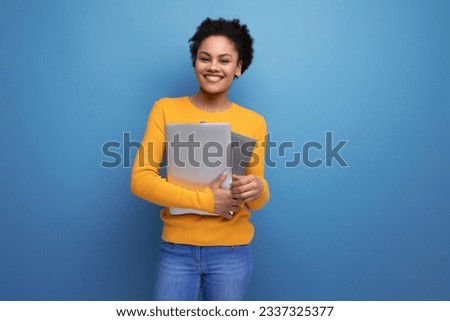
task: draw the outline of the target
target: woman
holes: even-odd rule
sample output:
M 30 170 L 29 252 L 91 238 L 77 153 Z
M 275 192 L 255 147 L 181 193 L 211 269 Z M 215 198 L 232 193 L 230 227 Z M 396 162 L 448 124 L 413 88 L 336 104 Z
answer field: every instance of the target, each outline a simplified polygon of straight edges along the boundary
M 198 300 L 201 294 L 204 300 L 243 300 L 252 271 L 252 259 L 250 245 L 254 232 L 250 219 L 252 210 L 259 210 L 269 200 L 269 188 L 264 176 L 264 141 L 266 134 L 265 119 L 257 113 L 231 102 L 226 95 L 234 79 L 240 77 L 250 65 L 253 57 L 253 42 L 246 25 L 241 25 L 239 20 L 207 19 L 203 21 L 190 41 L 191 58 L 199 86 L 198 92 L 190 97 L 164 98 L 155 103 L 150 114 L 141 147 L 137 153 L 132 172 L 131 187 L 134 194 L 153 203 L 164 206 L 160 213 L 163 221 L 162 242 L 155 287 L 155 300 Z M 229 123 L 232 131 L 256 140 L 251 162 L 244 175 L 234 175 L 229 191 L 220 187 L 226 176 L 220 176 L 208 186 L 199 190 L 190 190 L 170 183 L 160 175 L 160 166 L 165 149 L 165 123 L 199 123 L 199 121 Z M 215 216 L 205 216 L 192 214 L 176 215 L 169 214 L 168 207 L 187 208 L 219 214 Z

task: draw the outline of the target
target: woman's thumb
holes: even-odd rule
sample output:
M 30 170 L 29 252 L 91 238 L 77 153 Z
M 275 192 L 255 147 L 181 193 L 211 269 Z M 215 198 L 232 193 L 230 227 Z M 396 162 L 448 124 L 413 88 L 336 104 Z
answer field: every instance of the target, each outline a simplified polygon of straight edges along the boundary
M 211 188 L 221 188 L 221 186 L 225 180 L 227 176 L 227 172 L 225 171 L 215 179 L 210 185 Z

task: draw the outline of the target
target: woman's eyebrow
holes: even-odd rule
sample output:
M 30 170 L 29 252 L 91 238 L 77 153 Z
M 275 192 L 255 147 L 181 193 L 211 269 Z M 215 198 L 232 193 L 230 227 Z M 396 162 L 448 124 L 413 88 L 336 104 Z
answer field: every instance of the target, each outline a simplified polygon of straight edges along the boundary
M 232 57 L 232 54 L 226 53 L 222 54 L 220 54 L 219 57 L 229 56 Z M 209 56 L 210 56 L 212 55 L 205 51 L 200 51 L 199 54 L 203 54 Z

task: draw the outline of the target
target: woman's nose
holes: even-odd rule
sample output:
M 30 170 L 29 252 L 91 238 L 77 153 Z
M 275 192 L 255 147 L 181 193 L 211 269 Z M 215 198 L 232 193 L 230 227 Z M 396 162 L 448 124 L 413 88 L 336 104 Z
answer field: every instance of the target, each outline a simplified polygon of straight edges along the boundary
M 219 70 L 218 61 L 213 59 L 208 66 L 208 69 L 211 71 L 217 71 Z

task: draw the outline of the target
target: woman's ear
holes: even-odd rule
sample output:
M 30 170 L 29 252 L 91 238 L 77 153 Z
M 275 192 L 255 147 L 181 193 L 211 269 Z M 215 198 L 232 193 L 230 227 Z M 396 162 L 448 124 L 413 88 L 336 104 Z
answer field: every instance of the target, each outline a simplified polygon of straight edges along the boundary
M 237 67 L 235 73 L 235 77 L 240 77 L 242 73 L 241 71 L 242 69 L 242 61 L 239 61 L 237 65 Z

